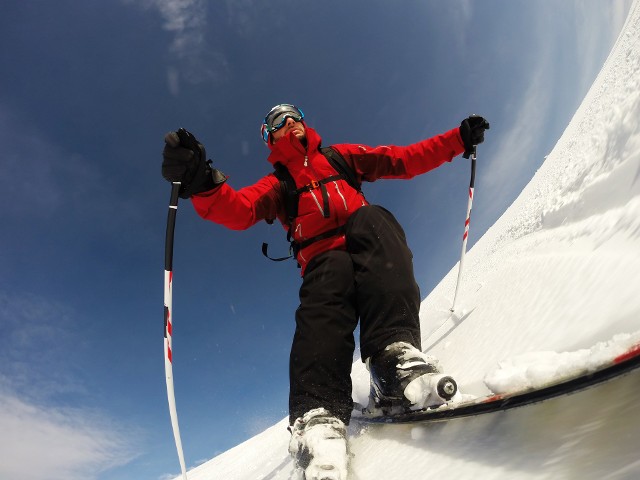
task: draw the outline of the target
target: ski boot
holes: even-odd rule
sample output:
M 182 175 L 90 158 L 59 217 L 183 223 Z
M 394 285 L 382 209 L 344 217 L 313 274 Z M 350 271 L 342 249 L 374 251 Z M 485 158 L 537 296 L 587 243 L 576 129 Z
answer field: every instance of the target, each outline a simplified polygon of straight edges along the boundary
M 457 392 L 457 384 L 451 376 L 444 375 L 437 359 L 427 355 L 406 342 L 397 342 L 388 346 L 368 359 L 367 363 L 371 376 L 371 386 L 369 404 L 364 413 L 375 415 L 382 415 L 387 416 L 411 411 L 420 410 L 443 404 L 452 399 Z
M 289 446 L 289 451 L 293 458 L 300 477 L 304 480 L 347 480 L 348 463 L 349 457 L 346 434 L 346 428 L 343 422 L 323 408 L 318 408 L 308 412 L 302 417 L 298 418 L 290 429 L 292 435 Z

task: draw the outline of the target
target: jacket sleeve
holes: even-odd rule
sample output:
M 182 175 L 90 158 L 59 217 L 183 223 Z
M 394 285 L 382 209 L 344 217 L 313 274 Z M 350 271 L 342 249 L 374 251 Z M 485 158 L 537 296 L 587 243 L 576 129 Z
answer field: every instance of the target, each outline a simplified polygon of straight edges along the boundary
M 346 158 L 350 160 L 356 171 L 365 181 L 373 182 L 377 179 L 386 178 L 409 179 L 434 169 L 446 162 L 450 162 L 454 157 L 464 152 L 464 146 L 457 127 L 443 134 L 406 146 L 384 146 L 371 147 L 355 144 L 341 144 L 333 146 Z
M 248 228 L 262 220 L 274 221 L 282 210 L 282 203 L 280 193 L 280 184 L 273 174 L 269 174 L 254 184 L 243 188 L 239 190 L 235 190 L 226 183 L 213 190 L 192 196 L 191 200 L 196 211 L 201 217 L 234 230 L 243 230 Z

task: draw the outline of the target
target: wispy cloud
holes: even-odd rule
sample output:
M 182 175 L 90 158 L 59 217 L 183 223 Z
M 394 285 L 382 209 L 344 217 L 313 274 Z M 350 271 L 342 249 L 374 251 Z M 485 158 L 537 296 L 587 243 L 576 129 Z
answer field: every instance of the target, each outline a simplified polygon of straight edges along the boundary
M 449 14 L 446 16 L 449 22 L 452 22 L 452 31 L 461 32 L 456 38 L 458 43 L 457 47 L 461 48 L 468 42 L 467 33 L 473 34 L 473 31 L 469 29 L 473 18 L 474 10 L 474 4 L 473 0 L 460 0 L 457 2 L 447 2 L 446 4 L 449 9 Z
M 170 63 L 167 67 L 167 79 L 168 87 L 172 94 L 176 95 L 180 93 L 181 83 L 197 84 L 209 81 L 221 81 L 228 77 L 228 63 L 223 53 L 207 43 L 206 31 L 209 27 L 207 19 L 207 2 L 203 0 L 123 0 L 127 3 L 133 3 L 147 9 L 154 9 L 159 13 L 163 21 L 163 28 L 171 33 L 173 37 L 169 47 Z
M 63 409 L 39 405 L 24 400 L 10 393 L 0 392 L 0 472 L 0 478 L 12 478 L 24 480 L 84 480 L 97 478 L 100 473 L 110 468 L 125 464 L 132 460 L 136 455 L 132 453 L 131 437 L 129 432 L 118 431 L 110 421 L 93 412 L 80 409 Z
M 80 340 L 75 332 L 77 328 L 72 319 L 72 310 L 61 303 L 49 300 L 37 295 L 28 293 L 9 293 L 0 291 L 0 324 L 3 334 L 3 346 L 0 350 L 0 388 L 3 392 L 8 389 L 41 400 L 61 395 L 80 395 L 84 394 L 83 388 L 74 377 L 69 367 L 73 361 L 71 352 L 77 351 Z
M 171 49 L 179 55 L 183 55 L 187 53 L 190 48 L 202 46 L 203 40 L 203 29 L 206 24 L 206 4 L 201 0 L 153 0 L 153 4 L 160 12 L 165 20 L 164 28 L 172 32 L 176 35 Z
M 482 171 L 486 172 L 481 178 L 484 190 L 493 192 L 492 203 L 503 205 L 507 198 L 513 198 L 513 192 L 509 188 L 513 181 L 523 170 L 528 171 L 523 166 L 526 162 L 531 162 L 530 154 L 536 142 L 542 135 L 551 100 L 548 87 L 550 81 L 548 77 L 549 72 L 547 59 L 541 58 L 538 67 L 534 70 L 528 87 L 522 96 L 522 104 L 514 106 L 513 122 L 510 129 L 500 132 L 495 153 L 487 166 L 483 167 Z
M 492 135 L 493 151 L 488 157 L 483 156 L 481 172 L 477 184 L 482 192 L 492 192 L 478 202 L 484 212 L 492 219 L 500 214 L 522 187 L 522 183 L 528 180 L 522 178 L 524 172 L 531 172 L 527 165 L 542 160 L 531 157 L 536 148 L 537 144 L 544 135 L 552 100 L 549 86 L 553 84 L 549 55 L 542 53 L 531 72 L 528 86 L 521 96 L 508 107 L 509 111 L 505 113 L 504 125 L 493 128 L 490 134 Z
M 582 68 L 580 77 L 585 79 L 583 88 L 589 87 L 592 80 L 592 72 L 601 69 L 603 57 L 609 53 L 610 47 L 618 36 L 625 22 L 632 0 L 623 0 L 612 2 L 604 2 L 595 9 L 590 5 L 581 1 L 575 0 L 575 6 L 576 22 L 578 26 L 576 30 L 577 37 L 576 42 L 581 48 L 575 53 L 580 56 Z
M 579 103 L 593 81 L 622 26 L 627 9 L 618 4 L 596 9 L 587 7 L 577 1 L 574 7 L 569 9 L 571 22 L 566 23 L 566 13 L 555 18 L 556 9 L 550 12 L 547 8 L 533 9 L 529 21 L 532 43 L 536 46 L 535 55 L 528 59 L 528 87 L 506 106 L 505 119 L 511 118 L 511 122 L 505 121 L 499 136 L 492 132 L 492 142 L 497 142 L 490 164 L 482 169 L 483 174 L 480 179 L 483 191 L 492 192 L 491 201 L 487 208 L 503 208 L 505 202 L 521 188 L 522 172 L 530 172 L 525 163 L 540 163 L 543 158 L 531 158 L 541 141 L 554 142 L 560 137 L 550 138 L 547 126 L 557 118 L 569 115 L 570 111 L 562 110 Z M 574 40 L 578 46 L 576 55 L 559 61 L 558 50 L 562 48 L 562 42 Z M 567 83 L 567 76 L 570 68 L 571 83 Z M 554 28 L 549 29 L 550 17 L 554 23 Z M 570 35 L 577 35 L 573 40 Z
M 127 463 L 135 457 L 134 440 L 140 433 L 131 434 L 131 427 L 125 434 L 117 422 L 95 409 L 82 406 L 82 398 L 87 398 L 85 388 L 69 366 L 74 363 L 73 351 L 81 343 L 77 337 L 72 310 L 63 305 L 33 294 L 20 294 L 0 292 L 0 323 L 3 333 L 3 346 L 0 350 L 0 461 L 0 478 L 19 478 L 25 480 L 88 479 L 95 478 L 104 470 Z M 73 399 L 63 403 L 58 398 Z

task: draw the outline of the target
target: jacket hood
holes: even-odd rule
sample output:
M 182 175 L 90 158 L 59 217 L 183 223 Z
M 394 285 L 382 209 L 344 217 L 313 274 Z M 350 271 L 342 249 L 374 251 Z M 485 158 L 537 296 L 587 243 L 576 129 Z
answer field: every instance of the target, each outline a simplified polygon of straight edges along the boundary
M 316 151 L 321 146 L 321 137 L 314 129 L 309 127 L 303 122 L 305 127 L 306 139 L 306 148 L 303 144 L 291 131 L 274 144 L 268 143 L 271 153 L 267 159 L 271 164 L 280 163 L 286 166 L 290 159 L 295 158 L 300 158 L 300 155 L 307 155 L 308 152 Z

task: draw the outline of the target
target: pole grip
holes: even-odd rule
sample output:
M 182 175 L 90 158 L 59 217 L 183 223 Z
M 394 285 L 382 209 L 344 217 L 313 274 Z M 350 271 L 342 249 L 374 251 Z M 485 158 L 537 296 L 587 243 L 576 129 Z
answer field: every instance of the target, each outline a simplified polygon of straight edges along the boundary
M 172 186 L 169 205 L 165 242 L 165 270 L 172 271 L 174 236 L 176 219 L 179 197 L 179 193 L 181 186 L 181 182 L 172 182 Z
M 471 169 L 470 188 L 473 189 L 474 187 L 475 181 L 476 165 L 477 145 L 474 145 L 473 150 L 471 156 Z

